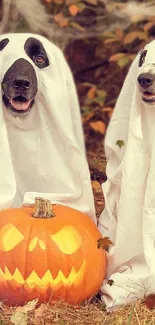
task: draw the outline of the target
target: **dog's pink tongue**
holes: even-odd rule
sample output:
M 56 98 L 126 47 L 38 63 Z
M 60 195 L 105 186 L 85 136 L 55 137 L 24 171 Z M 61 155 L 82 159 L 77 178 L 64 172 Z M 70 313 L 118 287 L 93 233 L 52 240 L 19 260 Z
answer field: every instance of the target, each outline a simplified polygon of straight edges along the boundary
M 23 110 L 23 111 L 28 109 L 29 103 L 30 105 L 30 100 L 26 102 L 16 101 L 12 99 L 11 98 L 10 102 L 13 107 L 15 108 L 13 109 L 19 110 Z

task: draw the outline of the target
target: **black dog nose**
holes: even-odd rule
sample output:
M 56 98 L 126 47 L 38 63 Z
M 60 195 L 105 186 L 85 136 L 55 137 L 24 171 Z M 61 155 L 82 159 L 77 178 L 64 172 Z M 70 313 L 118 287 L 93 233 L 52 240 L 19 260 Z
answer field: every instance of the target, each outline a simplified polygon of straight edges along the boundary
M 18 78 L 14 80 L 13 83 L 14 88 L 21 89 L 29 89 L 30 87 L 30 81 L 28 79 L 24 78 Z
M 149 73 L 141 73 L 138 77 L 137 79 L 140 86 L 144 88 L 146 88 L 152 85 L 155 80 L 155 76 Z

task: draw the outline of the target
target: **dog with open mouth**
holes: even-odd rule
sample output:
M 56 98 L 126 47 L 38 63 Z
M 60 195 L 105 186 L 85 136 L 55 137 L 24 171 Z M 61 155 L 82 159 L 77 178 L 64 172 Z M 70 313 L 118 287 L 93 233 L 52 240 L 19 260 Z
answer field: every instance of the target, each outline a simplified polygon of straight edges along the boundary
M 107 181 L 102 185 L 105 201 L 105 208 L 100 216 L 98 226 L 103 237 L 109 237 L 113 244 L 109 249 L 108 256 L 107 279 L 105 280 L 101 289 L 102 295 L 102 299 L 110 311 L 118 307 L 144 297 L 151 293 L 155 293 L 155 40 L 146 45 L 144 49 L 138 53 L 131 65 L 116 103 L 113 114 L 108 127 L 104 144 L 107 162 L 106 172 L 107 176 Z M 114 286 L 109 286 L 109 279 L 114 281 Z M 117 144 L 121 142 L 121 147 Z
M 145 49 L 140 52 L 139 64 L 139 68 L 140 66 L 142 72 L 138 75 L 137 82 L 138 80 L 139 89 L 141 93 L 143 102 L 144 102 L 150 105 L 154 105 L 155 103 L 155 63 L 151 62 L 149 64 L 145 64 L 146 60 L 147 60 L 148 50 Z
M 38 89 L 37 78 L 35 70 L 31 63 L 27 60 L 23 58 L 20 58 L 16 60 L 6 72 L 2 81 L 2 88 L 4 93 L 3 98 L 6 107 L 15 113 L 24 113 L 29 112 L 33 105 L 36 94 Z M 37 38 L 29 37 L 26 41 L 24 45 L 24 49 L 29 58 L 30 58 L 39 69 L 43 69 L 49 65 L 49 62 L 46 51 L 42 44 Z M 6 38 L 0 41 L 0 50 L 4 49 L 7 45 L 9 40 Z
M 4 93 L 3 95 L 3 99 L 5 106 L 13 112 L 16 113 L 23 113 L 27 112 L 32 108 L 34 101 L 35 96 L 37 92 L 37 81 L 36 74 L 34 69 L 30 63 L 24 59 L 18 59 L 8 70 L 6 73 L 2 82 L 2 88 Z
M 86 213 L 96 222 L 93 197 L 89 170 L 86 158 L 84 140 L 79 105 L 73 77 L 61 50 L 52 43 L 42 36 L 31 34 L 6 34 L 0 36 L 0 78 L 1 82 L 0 105 L 0 203 L 0 209 L 13 206 L 17 207 L 23 204 L 34 204 L 35 197 L 41 197 L 46 198 L 51 201 L 70 206 Z

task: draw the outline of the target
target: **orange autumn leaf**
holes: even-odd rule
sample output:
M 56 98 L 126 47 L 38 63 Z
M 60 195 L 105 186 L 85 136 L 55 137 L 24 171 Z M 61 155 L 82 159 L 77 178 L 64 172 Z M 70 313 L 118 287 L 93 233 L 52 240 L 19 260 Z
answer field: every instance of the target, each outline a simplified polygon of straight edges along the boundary
M 108 112 L 108 117 L 111 118 L 113 113 L 113 108 L 112 110 Z
M 87 94 L 87 98 L 89 99 L 93 99 L 95 97 L 96 91 L 96 87 L 91 87 L 93 88 L 90 88 Z
M 106 129 L 106 126 L 104 122 L 100 121 L 95 121 L 97 122 L 90 122 L 90 125 L 93 130 L 102 134 L 104 134 Z
M 112 107 L 105 107 L 101 109 L 101 111 L 106 112 L 111 112 L 113 110 Z
M 155 27 L 155 22 L 150 22 L 146 23 L 143 27 L 144 31 L 146 32 L 150 30 L 154 25 Z
M 136 40 L 137 38 L 141 40 L 147 40 L 147 34 L 145 32 L 135 31 L 134 32 L 130 32 L 127 34 L 126 35 L 124 39 L 124 43 L 123 41 L 124 45 L 125 45 L 129 44 Z
M 110 38 L 108 39 L 107 39 L 103 42 L 107 45 L 111 43 L 118 42 L 121 40 L 118 38 Z
M 74 4 L 73 4 L 69 6 L 69 11 L 72 16 L 76 16 L 79 12 L 79 8 Z
M 120 38 L 120 41 L 122 39 L 124 34 L 123 30 L 118 28 L 115 33 L 118 38 Z
M 117 54 L 113 54 L 111 57 L 110 55 L 109 62 L 116 62 L 120 60 L 122 58 L 126 57 L 126 54 L 124 53 L 115 53 Z
M 68 25 L 68 20 L 64 17 L 63 13 L 60 13 L 54 16 L 55 23 L 56 21 L 58 23 L 60 27 L 64 27 Z
M 101 190 L 101 186 L 99 182 L 97 181 L 92 181 L 91 184 L 92 184 L 92 188 L 96 191 Z
M 111 118 L 113 112 L 113 108 L 111 107 L 105 107 L 101 109 L 101 111 L 106 112 L 107 112 L 109 118 Z

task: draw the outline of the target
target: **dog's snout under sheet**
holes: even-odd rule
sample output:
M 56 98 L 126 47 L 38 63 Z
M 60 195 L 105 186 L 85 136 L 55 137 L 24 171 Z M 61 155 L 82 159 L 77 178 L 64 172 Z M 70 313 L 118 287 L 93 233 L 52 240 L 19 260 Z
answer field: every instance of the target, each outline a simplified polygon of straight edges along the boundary
M 103 187 L 106 205 L 104 210 L 99 219 L 99 229 L 103 236 L 109 236 L 114 245 L 111 248 L 108 255 L 108 261 L 107 278 L 104 282 L 102 288 L 102 298 L 105 302 L 108 309 L 116 307 L 132 301 L 138 298 L 142 298 L 150 293 L 155 292 L 155 103 L 145 103 L 142 99 L 142 95 L 138 85 L 137 78 L 140 73 L 148 71 L 154 74 L 155 52 L 155 40 L 146 46 L 145 51 L 147 51 L 145 58 L 145 62 L 139 66 L 140 54 L 138 54 L 129 71 L 119 97 L 110 123 L 107 132 L 105 143 L 105 147 L 107 159 L 107 173 L 108 179 Z M 124 142 L 124 146 L 120 148 L 117 144 L 118 139 Z M 114 282 L 112 286 L 108 285 L 107 279 L 112 279 Z
M 24 50 L 24 45 L 26 41 L 31 35 L 27 34 L 9 34 L 5 36 L 1 35 L 1 39 L 8 37 L 9 42 L 1 53 L 0 72 L 1 81 L 8 68 L 19 58 L 23 58 L 29 61 L 35 69 L 38 81 L 38 92 L 35 98 L 34 104 L 31 110 L 27 115 L 17 114 L 12 114 L 5 106 L 2 101 L 2 96 L 0 96 L 1 105 L 0 116 L 0 209 L 6 208 L 12 206 L 17 207 L 23 204 L 33 204 L 36 196 L 41 196 L 50 200 L 54 203 L 58 203 L 70 206 L 86 213 L 96 222 L 94 210 L 94 203 L 91 186 L 89 171 L 85 153 L 84 142 L 80 112 L 77 96 L 73 79 L 69 68 L 60 50 L 54 45 L 43 37 L 36 35 L 32 36 L 40 40 L 46 50 L 49 61 L 49 65 L 43 69 L 36 67 Z

